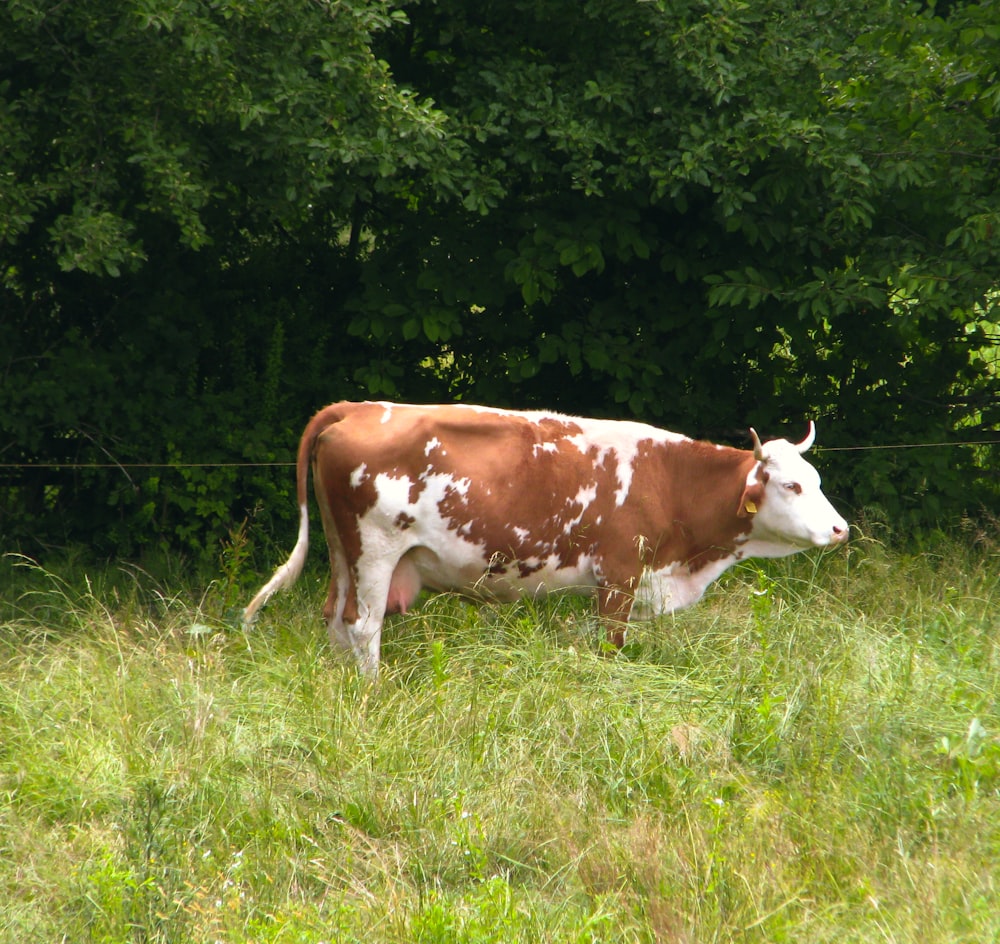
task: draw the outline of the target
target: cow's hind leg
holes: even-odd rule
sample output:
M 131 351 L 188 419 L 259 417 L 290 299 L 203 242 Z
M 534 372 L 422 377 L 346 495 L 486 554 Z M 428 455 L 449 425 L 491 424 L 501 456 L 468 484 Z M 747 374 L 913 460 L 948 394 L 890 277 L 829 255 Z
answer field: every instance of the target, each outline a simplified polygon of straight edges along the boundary
M 354 655 L 360 672 L 371 679 L 377 675 L 379 665 L 382 627 L 391 591 L 393 574 L 397 563 L 397 558 L 367 559 L 363 558 L 358 563 L 354 605 L 349 598 L 343 616 L 343 627 L 345 636 Z
M 354 653 L 344 623 L 345 610 L 355 610 L 355 586 L 344 550 L 336 528 L 326 528 L 330 567 L 330 580 L 327 597 L 322 612 L 327 628 L 327 632 L 331 647 L 338 652 Z
M 352 644 L 345 627 L 344 616 L 345 610 L 354 595 L 355 588 L 345 567 L 343 571 L 332 573 L 328 597 L 323 609 L 323 616 L 326 622 L 327 632 L 331 647 L 336 651 L 352 653 Z

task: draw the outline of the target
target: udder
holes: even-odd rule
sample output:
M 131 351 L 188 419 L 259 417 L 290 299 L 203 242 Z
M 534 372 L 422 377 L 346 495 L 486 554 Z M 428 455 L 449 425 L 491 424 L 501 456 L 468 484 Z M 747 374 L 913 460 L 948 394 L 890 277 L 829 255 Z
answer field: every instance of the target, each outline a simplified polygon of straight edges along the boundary
M 409 553 L 401 559 L 393 572 L 387 596 L 386 614 L 406 613 L 415 601 L 422 587 L 421 576 Z

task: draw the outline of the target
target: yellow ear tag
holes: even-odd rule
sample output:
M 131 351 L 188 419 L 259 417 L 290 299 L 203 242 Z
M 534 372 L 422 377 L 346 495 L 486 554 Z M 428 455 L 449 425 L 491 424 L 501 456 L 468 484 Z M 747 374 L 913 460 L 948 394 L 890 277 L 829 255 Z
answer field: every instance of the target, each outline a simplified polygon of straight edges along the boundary
M 748 499 L 745 504 L 745 511 L 749 514 L 756 514 L 758 510 L 756 504 L 752 500 Z

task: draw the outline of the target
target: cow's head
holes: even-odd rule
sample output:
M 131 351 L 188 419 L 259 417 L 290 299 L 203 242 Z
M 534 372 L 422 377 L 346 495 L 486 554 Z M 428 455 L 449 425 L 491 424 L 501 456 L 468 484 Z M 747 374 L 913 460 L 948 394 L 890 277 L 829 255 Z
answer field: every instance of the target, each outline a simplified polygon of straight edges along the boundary
M 847 523 L 836 511 L 821 490 L 819 473 L 802 456 L 813 444 L 815 437 L 815 424 L 810 420 L 809 433 L 798 445 L 785 440 L 773 440 L 762 445 L 756 432 L 751 428 L 756 463 L 748 476 L 738 513 L 753 518 L 752 535 L 754 539 L 778 543 L 788 542 L 800 547 L 837 545 L 847 540 L 849 529 Z

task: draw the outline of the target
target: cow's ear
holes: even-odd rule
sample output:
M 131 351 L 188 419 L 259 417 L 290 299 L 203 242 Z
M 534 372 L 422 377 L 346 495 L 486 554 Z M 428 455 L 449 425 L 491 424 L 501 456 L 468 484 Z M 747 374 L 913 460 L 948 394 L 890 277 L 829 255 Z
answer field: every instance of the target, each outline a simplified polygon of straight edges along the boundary
M 764 499 L 765 485 L 769 475 L 764 471 L 762 462 L 757 468 L 754 475 L 748 481 L 741 496 L 737 512 L 738 517 L 751 517 L 758 512 Z
M 737 513 L 739 517 L 750 517 L 756 514 L 759 510 L 764 494 L 764 489 L 762 485 L 758 484 L 745 488 L 738 507 Z

